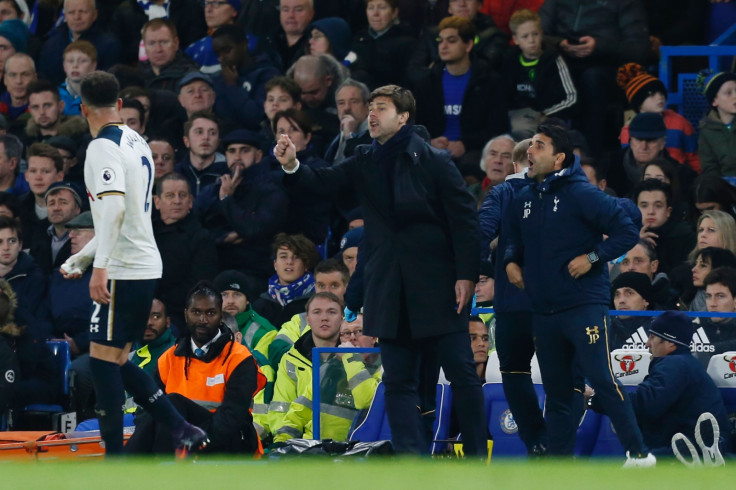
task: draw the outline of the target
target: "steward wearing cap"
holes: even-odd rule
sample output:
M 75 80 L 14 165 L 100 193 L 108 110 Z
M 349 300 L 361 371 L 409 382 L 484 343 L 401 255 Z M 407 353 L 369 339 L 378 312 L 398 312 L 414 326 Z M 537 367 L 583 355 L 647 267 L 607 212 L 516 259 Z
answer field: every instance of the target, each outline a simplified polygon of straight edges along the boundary
M 613 282 L 611 288 L 611 297 L 612 309 L 623 311 L 633 311 L 652 310 L 654 304 L 653 289 L 649 278 L 645 274 L 632 271 L 620 273 Z M 644 349 L 648 338 L 648 331 L 651 317 L 629 316 L 625 315 L 612 316 L 611 323 L 609 350 L 621 349 Z
M 698 151 L 701 161 L 702 172 L 722 176 L 736 176 L 736 140 L 733 123 L 736 112 L 736 74 L 729 72 L 720 72 L 706 79 L 703 92 L 707 101 L 709 110 L 699 125 Z
M 666 311 L 652 322 L 646 347 L 653 353 L 648 375 L 630 396 L 633 407 L 646 444 L 654 451 L 671 453 L 670 446 L 672 438 L 676 433 L 681 433 L 694 441 L 694 429 L 699 416 L 705 412 L 711 412 L 718 422 L 722 438 L 721 451 L 727 450 L 729 446 L 730 425 L 722 398 L 714 383 L 698 360 L 691 355 L 690 344 L 694 330 L 691 319 L 685 312 Z M 590 406 L 599 410 L 594 396 Z
M 262 152 L 259 147 L 260 141 L 257 133 L 247 130 L 236 130 L 226 134 L 222 141 L 229 171 L 216 182 L 203 188 L 194 201 L 194 210 L 201 218 L 202 224 L 214 239 L 217 246 L 220 270 L 236 268 L 241 271 L 266 280 L 272 272 L 270 257 L 270 244 L 272 239 L 283 227 L 287 213 L 288 199 L 283 189 L 272 181 L 268 167 L 261 164 Z

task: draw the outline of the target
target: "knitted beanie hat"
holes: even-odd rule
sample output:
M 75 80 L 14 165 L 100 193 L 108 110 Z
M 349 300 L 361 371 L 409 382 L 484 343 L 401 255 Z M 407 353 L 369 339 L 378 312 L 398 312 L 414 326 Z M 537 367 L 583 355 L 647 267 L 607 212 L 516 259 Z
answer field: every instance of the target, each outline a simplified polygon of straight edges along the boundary
M 655 93 L 660 92 L 666 96 L 667 92 L 663 82 L 645 71 L 641 65 L 634 63 L 628 63 L 618 68 L 617 81 L 618 85 L 624 90 L 627 98 L 632 108 L 638 113 L 641 106 L 647 97 Z

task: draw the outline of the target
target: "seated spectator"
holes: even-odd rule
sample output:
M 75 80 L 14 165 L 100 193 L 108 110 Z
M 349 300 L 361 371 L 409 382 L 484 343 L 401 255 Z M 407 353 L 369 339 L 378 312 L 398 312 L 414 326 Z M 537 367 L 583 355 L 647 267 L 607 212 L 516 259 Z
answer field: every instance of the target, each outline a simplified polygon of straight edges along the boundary
M 221 27 L 228 25 L 235 26 L 235 21 L 239 14 L 242 4 L 241 0 L 225 0 L 204 3 L 204 16 L 208 33 L 211 34 Z M 202 73 L 213 74 L 219 72 L 221 68 L 216 54 L 213 48 L 213 37 L 208 35 L 190 44 L 185 50 L 186 55 L 194 61 L 199 66 Z
M 29 53 L 28 44 L 30 33 L 27 26 L 22 21 L 14 19 L 8 20 L 3 19 L 0 22 L 0 75 L 2 75 L 6 60 L 15 53 Z M 2 87 L 4 92 L 5 87 Z
M 174 89 L 170 90 L 148 89 L 135 85 L 131 85 L 121 89 L 118 96 L 123 99 L 130 98 L 138 100 L 142 104 L 145 116 L 144 124 L 148 130 L 157 135 L 165 137 L 175 143 L 174 148 L 178 151 L 184 148 L 181 139 L 183 135 L 182 130 L 184 120 L 183 112 Z M 145 83 L 141 79 L 139 83 Z
M 633 188 L 640 182 L 643 168 L 656 159 L 662 158 L 671 162 L 678 170 L 680 182 L 689 182 L 695 179 L 698 175 L 688 166 L 680 164 L 670 156 L 665 149 L 667 138 L 667 132 L 662 115 L 651 112 L 641 112 L 634 117 L 629 125 L 630 145 L 622 151 L 620 160 L 613 161 L 608 170 L 608 183 L 616 191 L 619 196 L 627 196 Z
M 254 428 L 251 407 L 252 399 L 264 386 L 266 381 L 250 351 L 244 346 L 236 343 L 232 331 L 223 323 L 222 297 L 209 282 L 204 281 L 197 284 L 186 300 L 185 312 L 187 335 L 160 356 L 156 380 L 178 411 L 189 421 L 207 432 L 209 443 L 203 451 L 209 453 L 241 453 L 261 455 L 263 451 L 260 440 Z M 127 453 L 138 454 L 153 453 L 174 454 L 171 430 L 155 421 L 153 417 L 144 412 L 136 418 L 136 430 L 124 448 Z M 207 383 L 206 379 L 222 378 L 222 383 Z
M 509 119 L 512 134 L 518 139 L 529 138 L 533 135 L 542 117 L 553 116 L 568 120 L 574 117 L 578 97 L 577 90 L 572 80 L 567 64 L 562 56 L 555 47 L 543 44 L 543 32 L 539 15 L 532 10 L 522 9 L 513 13 L 509 22 L 515 46 L 507 50 L 504 56 L 502 70 L 502 77 L 505 81 L 505 94 L 508 101 Z
M 141 102 L 135 99 L 127 99 L 123 99 L 120 114 L 124 124 L 135 131 L 146 139 L 145 110 Z
M 347 267 L 338 260 L 333 258 L 320 261 L 315 267 L 314 277 L 315 285 L 314 292 L 330 292 L 342 300 L 344 299 L 350 277 Z M 300 311 L 288 321 L 282 324 L 277 336 L 270 345 L 268 349 L 268 357 L 274 369 L 277 369 L 280 361 L 283 356 L 301 336 L 311 328 L 306 319 L 306 314 Z
M 64 0 L 64 22 L 51 32 L 41 51 L 39 63 L 44 78 L 49 80 L 56 86 L 64 82 L 65 74 L 61 61 L 66 47 L 73 42 L 81 39 L 88 41 L 94 45 L 98 54 L 98 67 L 102 70 L 106 70 L 122 60 L 121 46 L 116 37 L 106 32 L 101 23 L 96 23 L 98 12 L 96 7 L 95 0 Z
M 414 90 L 417 103 L 416 123 L 426 125 L 431 137 L 430 144 L 436 148 L 449 150 L 454 161 L 461 167 L 475 165 L 488 138 L 506 132 L 508 128 L 501 79 L 491 71 L 487 62 L 481 59 L 471 59 L 470 53 L 475 43 L 475 32 L 472 21 L 459 17 L 449 17 L 442 20 L 438 28 L 438 45 L 439 61 L 430 69 L 426 78 L 415 81 Z
M 678 170 L 674 163 L 669 160 L 658 157 L 642 167 L 642 175 L 641 180 L 652 179 L 656 179 L 670 185 L 673 196 L 673 216 L 678 219 L 686 221 L 688 217 L 687 203 L 689 199 L 690 182 L 685 183 L 686 187 L 684 190 L 681 184 Z
M 736 270 L 732 267 L 719 267 L 712 270 L 704 279 L 706 308 L 709 313 L 736 313 Z M 736 319 L 725 317 L 702 317 L 698 320 L 712 348 L 707 352 L 694 352 L 695 357 L 699 359 L 706 369 L 712 355 L 736 350 Z
M 307 54 L 313 55 L 326 54 L 332 55 L 339 62 L 348 66 L 351 64 L 352 59 L 346 59 L 349 53 L 349 47 L 352 35 L 349 24 L 344 19 L 337 17 L 326 17 L 313 22 L 306 28 L 309 35 Z
M 312 408 L 312 348 L 317 347 L 336 347 L 340 338 L 343 302 L 330 292 L 316 293 L 306 305 L 308 323 L 319 327 L 303 334 L 280 362 L 274 393 L 269 412 L 272 432 L 276 443 L 297 437 L 311 438 Z M 321 410 L 321 437 L 339 441 L 347 439 L 348 431 L 359 410 L 370 406 L 378 381 L 367 369 L 359 355 L 336 355 L 330 354 L 319 368 L 321 372 L 320 383 L 321 403 L 341 410 Z M 294 378 L 288 373 L 297 373 Z
M 715 247 L 706 247 L 700 249 L 696 255 L 692 271 L 692 288 L 685 291 L 682 295 L 682 301 L 684 305 L 688 306 L 690 311 L 706 311 L 707 307 L 705 286 L 704 281 L 707 276 L 711 271 L 721 267 L 729 267 L 736 268 L 736 255 L 727 249 Z
M 736 219 L 736 188 L 724 179 L 718 176 L 705 174 L 698 177 L 693 184 L 692 189 L 692 198 L 691 202 L 695 209 L 692 214 L 698 218 L 702 212 L 710 210 L 717 210 L 726 212 Z
M 671 454 L 672 437 L 680 432 L 693 441 L 696 420 L 706 411 L 715 416 L 723 438 L 719 443 L 723 452 L 730 448 L 728 419 L 721 395 L 706 371 L 690 353 L 689 345 L 693 334 L 692 320 L 683 312 L 668 311 L 654 319 L 650 327 L 647 347 L 652 354 L 648 375 L 629 396 L 646 445 L 654 452 L 661 454 Z M 598 407 L 595 395 L 592 400 L 594 410 Z
M 530 9 L 536 13 L 543 3 L 543 0 L 520 0 L 510 4 L 504 0 L 483 0 L 480 12 L 484 13 L 492 17 L 497 27 L 508 35 L 511 35 L 511 30 L 509 26 L 510 18 L 514 12 L 520 9 Z
M 186 118 L 190 118 L 195 112 L 205 111 L 206 112 L 212 112 L 215 103 L 216 95 L 212 80 L 208 75 L 195 71 L 185 75 L 178 83 L 178 101 L 186 113 Z
M 166 0 L 153 0 L 142 3 L 135 0 L 121 0 L 115 8 L 109 24 L 111 31 L 121 43 L 123 56 L 122 62 L 132 65 L 139 61 L 139 57 L 141 46 L 141 32 L 146 22 L 160 18 L 165 18 L 174 26 L 183 46 L 187 46 L 206 35 L 207 31 L 202 2 L 198 0 L 178 0 L 174 2 Z
M 65 81 L 59 85 L 58 89 L 61 99 L 64 103 L 63 112 L 64 115 L 81 115 L 80 106 L 81 102 L 80 87 L 82 78 L 89 73 L 96 70 L 97 66 L 97 51 L 93 44 L 84 40 L 78 40 L 70 44 L 64 49 L 63 58 L 63 67 L 66 77 Z
M 370 94 L 368 87 L 364 83 L 348 78 L 337 88 L 336 95 L 337 116 L 340 122 L 340 133 L 330 144 L 325 153 L 325 160 L 330 165 L 339 163 L 348 157 L 352 156 L 356 146 L 363 144 L 369 144 L 373 141 L 368 132 L 368 98 Z
M 288 207 L 288 199 L 283 189 L 272 180 L 267 163 L 261 163 L 262 153 L 258 147 L 259 138 L 256 133 L 246 130 L 238 130 L 227 134 L 223 139 L 228 170 L 218 181 L 205 187 L 195 201 L 195 212 L 200 216 L 201 222 L 217 245 L 220 270 L 235 268 L 256 279 L 264 285 L 272 270 L 268 260 L 270 244 L 274 235 L 283 228 Z
M 648 112 L 662 114 L 667 131 L 665 148 L 670 156 L 681 164 L 686 164 L 695 172 L 700 173 L 700 160 L 696 151 L 697 147 L 697 141 L 694 129 L 688 120 L 676 112 L 670 109 L 666 109 L 667 90 L 662 81 L 645 72 L 641 65 L 634 63 L 629 63 L 618 68 L 617 82 L 624 91 L 631 108 L 636 113 Z M 619 137 L 622 147 L 626 148 L 629 143 L 629 127 L 624 124 Z
M 29 250 L 35 248 L 37 244 L 48 242 L 48 231 L 50 224 L 48 217 L 48 211 L 46 199 L 46 193 L 51 185 L 64 179 L 63 164 L 60 154 L 56 149 L 45 143 L 35 143 L 28 149 L 27 160 L 27 167 L 25 173 L 30 190 L 21 196 L 19 201 L 20 207 L 19 211 L 25 244 Z
M 480 162 L 481 169 L 486 175 L 481 184 L 482 190 L 485 193 L 492 187 L 505 181 L 506 177 L 514 173 L 513 168 L 513 151 L 516 144 L 511 135 L 501 135 L 493 138 L 487 142 L 482 151 Z
M 356 55 L 356 60 L 350 67 L 353 78 L 366 84 L 371 90 L 389 84 L 404 83 L 407 53 L 411 53 L 416 42 L 409 27 L 399 22 L 399 12 L 400 0 L 367 0 L 366 5 L 366 14 L 368 26 L 355 34 L 350 48 Z
M 471 347 L 476 368 L 476 373 L 484 384 L 485 381 L 486 368 L 490 350 L 494 349 L 488 326 L 479 317 L 471 316 L 469 320 L 469 326 Z
M 0 192 L 0 216 L 6 216 L 11 218 L 15 218 L 19 216 L 19 207 L 17 197 L 9 193 L 5 192 Z
M 3 76 L 4 83 L 7 91 L 0 95 L 0 111 L 9 122 L 8 132 L 21 138 L 28 116 L 28 85 L 37 78 L 35 64 L 32 58 L 25 54 L 17 53 L 6 60 Z
M 302 233 L 314 243 L 323 243 L 327 235 L 331 205 L 329 201 L 304 193 L 289 195 L 289 206 L 287 220 L 285 224 L 285 231 L 289 233 Z M 273 121 L 273 129 L 275 134 L 287 134 L 296 147 L 297 157 L 302 164 L 314 169 L 326 167 L 327 163 L 322 159 L 311 144 L 314 128 L 306 113 L 291 108 L 276 114 Z M 275 159 L 271 159 L 269 166 L 275 172 L 281 171 L 277 168 L 278 164 Z
M 667 273 L 675 266 L 686 260 L 688 252 L 696 241 L 696 237 L 691 225 L 672 216 L 672 194 L 670 186 L 656 179 L 648 179 L 640 183 L 633 192 L 632 199 L 637 205 L 641 213 L 643 226 L 640 232 L 640 238 L 646 241 L 658 250 L 661 271 Z
M 363 239 L 364 233 L 364 228 L 361 226 L 350 230 L 344 235 L 340 242 L 340 250 L 339 254 L 342 262 L 347 268 L 351 277 L 354 274 L 356 269 L 359 249 Z
M 42 270 L 47 274 L 59 268 L 71 255 L 71 244 L 69 238 L 69 229 L 66 228 L 66 224 L 81 213 L 82 207 L 81 195 L 83 195 L 83 191 L 70 181 L 59 181 L 49 185 L 45 195 L 49 226 L 45 235 L 41 236 L 39 240 L 32 245 L 30 253 Z
M 47 281 L 43 272 L 30 255 L 22 251 L 23 246 L 21 226 L 17 219 L 0 216 L 0 277 L 8 282 L 16 293 L 18 300 L 18 306 L 15 317 L 20 325 L 25 325 L 32 329 L 36 324 L 36 313 L 46 293 Z M 45 331 L 33 331 L 31 335 L 42 340 L 48 338 L 51 332 Z
M 188 182 L 181 174 L 171 173 L 159 180 L 153 200 L 159 215 L 153 222 L 154 237 L 161 255 L 163 267 L 162 278 L 158 281 L 156 297 L 165 304 L 173 321 L 175 332 L 180 334 L 184 324 L 183 311 L 187 292 L 201 279 L 211 279 L 217 272 L 217 251 L 212 239 L 200 224 L 196 216 L 191 214 L 193 199 Z
M 644 240 L 640 240 L 632 249 L 627 252 L 618 265 L 620 273 L 631 272 L 635 272 L 643 274 L 647 276 L 653 289 L 652 297 L 655 306 L 651 309 L 659 310 L 670 309 L 677 309 L 678 297 L 677 293 L 672 288 L 668 275 L 663 272 L 659 272 L 659 262 L 656 249 L 648 242 Z
M 20 172 L 20 164 L 23 153 L 23 145 L 16 136 L 8 134 L 0 134 L 0 191 L 20 196 L 30 190 L 29 186 L 25 178 L 24 173 Z
M 184 133 L 183 142 L 188 151 L 182 160 L 176 164 L 175 171 L 185 176 L 189 183 L 192 194 L 195 198 L 203 188 L 216 182 L 228 169 L 225 157 L 217 151 L 220 139 L 220 123 L 212 113 L 206 112 L 195 112 L 184 125 Z
M 156 373 L 159 359 L 163 353 L 175 344 L 176 340 L 170 328 L 171 320 L 164 303 L 158 299 L 154 298 L 146 327 L 141 340 L 133 345 L 130 356 L 131 361 L 153 377 Z
M 632 271 L 628 271 L 620 274 L 613 282 L 611 286 L 611 301 L 613 309 L 621 311 L 641 311 L 653 309 L 654 303 L 652 284 L 649 278 L 644 274 Z M 648 332 L 652 317 L 640 316 L 631 316 L 624 314 L 620 314 L 611 317 L 611 324 L 609 332 L 609 347 L 611 351 L 618 349 L 645 349 L 649 333 Z
M 62 158 L 64 177 L 69 180 L 77 183 L 82 186 L 84 182 L 83 165 L 78 165 L 79 160 L 78 155 L 78 146 L 72 139 L 65 136 L 53 136 L 44 142 L 56 149 Z
M 261 123 L 260 135 L 262 140 L 261 148 L 267 155 L 275 145 L 276 141 L 272 128 L 273 118 L 277 113 L 292 108 L 297 110 L 301 110 L 301 87 L 293 79 L 283 76 L 273 78 L 266 83 L 264 87 L 266 98 L 264 104 L 264 112 L 266 116 L 266 120 Z
M 302 235 L 288 235 L 284 233 L 279 233 L 272 242 L 273 264 L 276 273 L 268 280 L 268 291 L 260 295 L 253 303 L 253 308 L 266 318 L 273 325 L 279 327 L 295 315 L 304 311 L 304 306 L 314 290 L 314 277 L 310 271 L 317 262 L 319 257 L 312 242 Z
M 722 72 L 716 74 L 709 79 L 703 91 L 708 104 L 708 111 L 699 127 L 698 150 L 701 162 L 701 167 L 704 174 L 712 174 L 722 176 L 736 176 L 736 162 L 734 149 L 736 141 L 730 128 L 736 114 L 736 109 L 732 101 L 733 94 L 736 89 L 736 74 L 728 72 Z
M 148 144 L 151 150 L 154 161 L 155 172 L 154 175 L 154 181 L 158 187 L 162 178 L 170 173 L 174 172 L 175 162 L 175 150 L 173 145 L 165 136 L 153 136 L 149 139 Z
M 3 279 L 0 282 L 0 360 L 0 366 L 5 374 L 0 391 L 0 406 L 4 408 L 21 408 L 29 404 L 40 403 L 46 404 L 58 402 L 59 373 L 55 361 L 43 340 L 36 338 L 28 328 L 15 315 L 18 304 L 18 298 L 7 280 Z M 23 414 L 22 410 L 17 413 L 21 420 L 15 420 L 14 427 L 24 428 Z
M 265 41 L 271 51 L 273 51 L 282 71 L 289 69 L 301 55 L 305 53 L 308 46 L 309 33 L 306 28 L 311 22 L 314 16 L 314 0 L 281 0 L 278 6 L 280 14 L 279 19 L 279 29 L 267 36 Z
M 146 22 L 142 30 L 142 37 L 146 52 L 147 60 L 140 64 L 147 88 L 176 92 L 179 82 L 186 73 L 197 70 L 197 65 L 179 51 L 179 39 L 175 25 L 167 19 L 157 18 Z
M 266 84 L 275 77 L 279 76 L 280 72 L 271 62 L 266 54 L 249 53 L 248 40 L 242 30 L 235 26 L 226 25 L 216 30 L 212 36 L 213 48 L 222 69 L 213 79 L 214 89 L 217 95 L 214 110 L 219 117 L 232 122 L 235 126 L 254 130 L 258 130 L 264 118 L 264 103 L 266 99 Z
M 65 105 L 56 87 L 46 80 L 36 80 L 27 85 L 28 105 L 28 110 L 31 116 L 26 125 L 23 137 L 25 147 L 37 142 L 42 142 L 54 136 L 63 136 L 73 139 L 78 146 L 89 141 L 89 131 L 87 121 L 81 116 L 70 116 L 63 113 Z
M 581 158 L 581 165 L 590 183 L 610 195 L 616 197 L 616 193 L 612 188 L 608 187 L 607 179 L 605 177 L 602 167 L 589 158 Z

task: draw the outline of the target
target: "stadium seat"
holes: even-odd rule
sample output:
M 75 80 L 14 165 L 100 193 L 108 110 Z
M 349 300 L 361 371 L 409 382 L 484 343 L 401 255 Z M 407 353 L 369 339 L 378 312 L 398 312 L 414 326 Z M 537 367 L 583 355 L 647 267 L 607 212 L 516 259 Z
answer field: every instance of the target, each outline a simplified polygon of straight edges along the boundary
M 596 413 L 591 410 L 586 410 L 579 424 L 576 434 L 576 442 L 574 452 L 575 456 L 590 456 L 592 453 L 598 439 L 601 422 L 601 415 Z
M 483 385 L 483 389 L 488 427 L 494 441 L 493 448 L 493 457 L 526 456 L 527 452 L 526 446 L 518 436 L 518 428 L 512 415 L 505 397 L 501 383 L 487 383 Z
M 615 377 L 625 386 L 634 386 L 640 384 L 648 373 L 651 357 L 651 353 L 646 349 L 616 349 L 610 353 L 612 369 Z
M 619 441 L 609 417 L 605 415 L 601 415 L 600 420 L 598 436 L 591 453 L 592 456 L 601 457 L 623 457 L 625 454 L 625 450 Z M 625 386 L 627 392 L 632 392 L 636 390 L 636 386 Z

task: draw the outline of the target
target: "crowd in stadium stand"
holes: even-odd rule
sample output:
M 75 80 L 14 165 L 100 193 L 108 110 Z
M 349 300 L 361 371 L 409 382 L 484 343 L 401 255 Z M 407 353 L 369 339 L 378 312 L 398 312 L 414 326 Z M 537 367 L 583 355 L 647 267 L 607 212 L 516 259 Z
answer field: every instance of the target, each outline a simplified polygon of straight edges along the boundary
M 69 341 L 75 376 L 74 403 L 80 420 L 94 416 L 94 396 L 89 370 L 89 271 L 76 280 L 63 280 L 58 268 L 95 235 L 84 185 L 85 148 L 92 138 L 80 108 L 80 80 L 94 70 L 107 70 L 119 80 L 123 122 L 148 140 L 155 166 L 154 231 L 164 266 L 144 339 L 133 348 L 135 362 L 155 374 L 158 357 L 188 332 L 185 311 L 188 291 L 201 280 L 212 280 L 224 299 L 223 311 L 236 319 L 240 342 L 252 352 L 267 381 L 252 406 L 256 430 L 264 443 L 311 436 L 311 349 L 316 346 L 373 346 L 378 339 L 362 336 L 362 316 L 313 334 L 307 304 L 345 308 L 362 238 L 362 214 L 354 195 L 335 194 L 330 200 L 284 189 L 283 170 L 271 151 L 279 134 L 287 134 L 295 144 L 300 163 L 315 169 L 339 164 L 372 139 L 368 136 L 369 92 L 388 83 L 409 87 L 418 101 L 414 129 L 436 149 L 448 151 L 480 207 L 493 188 L 502 183 L 526 157 L 525 141 L 542 121 L 565 127 L 591 184 L 639 209 L 640 243 L 610 265 L 612 310 L 676 309 L 722 313 L 736 313 L 736 189 L 727 179 L 736 176 L 736 73 L 703 72 L 700 89 L 709 110 L 695 126 L 667 104 L 667 88 L 657 76 L 660 45 L 702 45 L 709 33 L 709 3 L 695 0 L 625 0 L 609 3 L 583 3 L 571 0 L 143 0 L 13 0 L 0 0 L 0 280 L 16 294 L 15 328 L 0 330 L 0 340 L 14 348 L 24 388 L 0 391 L 3 408 L 53 400 L 57 395 L 47 381 L 56 368 L 34 345 L 55 338 Z M 331 419 L 322 435 L 343 440 L 355 415 L 368 406 L 381 372 L 374 356 L 345 354 L 329 358 L 323 365 L 333 400 L 322 400 Z M 731 317 L 695 319 L 692 353 L 707 367 L 710 355 L 736 349 L 736 319 Z M 650 317 L 614 317 L 611 348 L 645 348 Z M 493 306 L 493 261 L 500 258 L 495 242 L 484 242 L 477 306 Z M 479 315 L 488 330 L 488 348 L 493 349 L 493 313 Z M 699 71 L 702 67 L 683 64 L 682 71 Z M 319 291 L 331 294 L 309 301 Z

